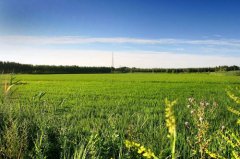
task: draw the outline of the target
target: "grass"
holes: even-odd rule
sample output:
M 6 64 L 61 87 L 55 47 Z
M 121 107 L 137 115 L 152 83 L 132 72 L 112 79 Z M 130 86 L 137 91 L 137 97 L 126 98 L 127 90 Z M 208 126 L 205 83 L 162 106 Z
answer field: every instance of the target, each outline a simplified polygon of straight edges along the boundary
M 238 87 L 240 83 L 240 77 L 235 75 L 213 74 L 204 73 L 206 74 L 116 74 L 60 75 L 17 75 L 16 78 L 21 81 L 19 85 L 13 87 L 15 93 L 6 99 L 2 98 L 0 106 L 0 140 L 0 158 L 138 158 L 144 158 L 144 156 L 132 154 L 125 145 L 125 140 L 134 141 L 150 149 L 159 158 L 165 158 L 173 155 L 172 144 L 171 139 L 167 138 L 169 133 L 166 125 L 164 100 L 167 98 L 171 101 L 177 100 L 173 114 L 175 116 L 177 131 L 174 152 L 175 157 L 186 158 L 200 158 L 207 154 L 203 153 L 199 153 L 195 151 L 199 149 L 195 136 L 199 137 L 203 150 L 206 145 L 210 150 L 215 149 L 218 145 L 218 141 L 212 140 L 210 145 L 204 139 L 213 136 L 214 133 L 223 127 L 230 127 L 235 131 L 239 131 L 239 126 L 236 125 L 237 117 L 227 110 L 227 106 L 236 107 L 239 105 L 228 97 L 226 89 Z M 193 110 L 200 113 L 194 117 L 204 117 L 207 121 L 207 127 L 205 127 L 194 118 L 191 112 Z M 198 109 L 202 101 L 209 103 L 205 110 Z M 191 108 L 188 107 L 189 103 L 188 99 L 193 97 L 195 102 L 191 104 Z M 199 126 L 204 131 L 200 132 L 196 131 Z M 222 155 L 229 155 L 227 151 Z M 4 75 L 2 79 L 9 78 Z

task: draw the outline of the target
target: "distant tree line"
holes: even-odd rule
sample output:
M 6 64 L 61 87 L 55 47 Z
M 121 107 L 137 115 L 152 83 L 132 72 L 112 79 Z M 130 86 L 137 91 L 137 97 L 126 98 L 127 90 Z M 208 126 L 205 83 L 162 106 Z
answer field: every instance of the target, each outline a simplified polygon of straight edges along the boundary
M 110 67 L 88 67 L 70 66 L 61 66 L 43 65 L 37 65 L 23 64 L 12 62 L 0 62 L 0 71 L 3 73 L 13 73 L 32 74 L 71 74 L 90 73 L 110 73 L 112 72 L 112 68 Z
M 138 68 L 132 67 L 134 68 L 124 67 L 117 68 L 107 67 L 91 67 L 69 66 L 64 66 L 42 65 L 37 65 L 23 64 L 12 62 L 1 62 L 0 60 L 0 71 L 3 73 L 12 73 L 33 74 L 71 74 L 92 73 L 132 73 L 136 72 L 157 73 L 185 73 L 210 72 L 229 71 L 233 71 L 240 70 L 240 66 L 219 66 L 215 67 L 195 68 L 148 68 L 150 69 L 142 68 Z
M 131 73 L 138 72 L 144 72 L 148 73 L 152 72 L 153 73 L 186 73 L 209 72 L 216 72 L 231 71 L 235 71 L 240 70 L 240 67 L 235 65 L 233 66 L 221 66 L 213 67 L 195 68 L 152 68 L 148 69 L 144 68 L 131 68 L 125 67 L 115 68 L 115 72 L 126 72 L 124 73 L 133 72 Z

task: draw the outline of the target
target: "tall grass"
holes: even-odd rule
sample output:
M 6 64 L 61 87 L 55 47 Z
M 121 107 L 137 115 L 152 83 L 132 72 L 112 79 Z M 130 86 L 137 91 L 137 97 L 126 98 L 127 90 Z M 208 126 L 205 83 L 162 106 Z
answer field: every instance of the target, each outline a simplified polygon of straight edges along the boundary
M 218 140 L 219 146 L 221 148 L 215 149 L 211 151 L 207 149 L 206 152 L 211 158 L 216 158 L 227 159 L 225 158 L 239 159 L 240 157 L 240 136 L 239 131 L 234 130 L 232 127 L 228 127 L 228 128 L 225 129 L 225 128 L 220 131 L 218 131 L 215 133 L 219 136 L 212 135 L 215 137 L 215 140 Z M 237 89 L 233 89 L 227 90 L 227 93 L 229 97 L 230 98 L 239 106 L 240 102 L 240 97 L 235 94 L 240 94 L 239 88 L 235 88 Z M 240 114 L 239 107 L 238 108 L 234 108 L 231 106 L 227 106 L 226 109 L 238 118 L 236 124 L 235 122 L 237 128 L 239 128 L 240 122 Z
M 25 82 L 23 77 L 31 78 L 27 76 L 19 77 L 22 81 L 17 81 L 9 76 L 8 80 L 3 79 L 0 107 L 0 158 L 61 158 L 65 159 L 72 158 L 151 158 L 201 158 L 220 157 L 227 158 L 239 155 L 239 125 L 236 124 L 239 119 L 237 106 L 239 102 L 234 104 L 233 100 L 238 99 L 238 93 L 226 93 L 224 86 L 231 85 L 231 83 L 238 84 L 236 79 L 230 76 L 213 79 L 207 75 L 190 76 L 184 75 L 154 75 L 150 78 L 143 75 L 136 75 L 137 77 L 119 75 L 106 77 L 101 76 L 83 75 L 80 80 L 75 76 L 69 81 L 69 77 L 45 76 L 38 80 L 36 76 Z M 171 99 L 178 99 L 178 103 L 163 99 L 167 97 Z

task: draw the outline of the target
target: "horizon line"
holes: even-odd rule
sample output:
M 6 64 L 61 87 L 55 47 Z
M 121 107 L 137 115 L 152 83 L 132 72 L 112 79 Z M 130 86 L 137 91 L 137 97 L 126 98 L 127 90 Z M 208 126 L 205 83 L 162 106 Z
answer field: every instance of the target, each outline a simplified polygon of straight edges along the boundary
M 62 66 L 67 67 L 75 67 L 73 66 L 81 67 L 94 67 L 98 68 L 102 67 L 109 68 L 126 68 L 124 67 L 128 68 L 133 69 L 131 68 L 142 69 L 193 69 L 204 68 L 208 68 L 225 67 L 230 67 L 235 66 L 240 67 L 240 65 L 222 65 L 214 66 L 198 67 L 171 67 L 173 68 L 169 67 L 170 68 L 164 67 L 157 67 L 145 68 L 137 67 L 123 66 L 119 67 L 105 66 L 88 66 L 72 65 L 60 65 L 52 64 L 54 65 L 44 64 L 38 64 L 24 63 L 13 61 L 0 61 L 1 64 L 1 62 L 4 63 L 13 63 L 23 65 L 40 66 L 49 66 L 58 67 Z

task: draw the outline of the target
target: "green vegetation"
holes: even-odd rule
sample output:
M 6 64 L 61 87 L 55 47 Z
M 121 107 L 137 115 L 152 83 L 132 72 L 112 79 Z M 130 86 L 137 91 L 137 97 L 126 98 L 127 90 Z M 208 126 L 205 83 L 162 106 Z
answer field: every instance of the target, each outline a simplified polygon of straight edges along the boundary
M 240 73 L 240 67 L 238 66 L 219 66 L 215 67 L 195 68 L 138 68 L 132 67 L 134 68 L 124 67 L 117 68 L 109 67 L 89 67 L 69 66 L 65 66 L 43 65 L 37 65 L 23 64 L 12 62 L 4 62 L 0 61 L 0 71 L 4 73 L 11 73 L 32 74 L 71 74 L 102 73 L 139 73 L 137 72 L 146 73 L 189 73 L 216 72 L 223 72 L 221 73 L 232 72 L 229 74 L 235 74 L 239 75 Z
M 1 75 L 2 89 L 0 107 L 0 158 L 117 158 L 192 158 L 204 158 L 218 156 L 229 158 L 239 155 L 239 130 L 239 115 L 233 115 L 239 111 L 239 101 L 240 92 L 236 89 L 240 84 L 240 77 L 232 74 L 203 73 L 199 74 L 93 74 L 71 75 L 16 75 L 16 80 L 6 75 Z M 230 146 L 232 140 L 234 147 Z M 224 140 L 227 136 L 228 141 Z

